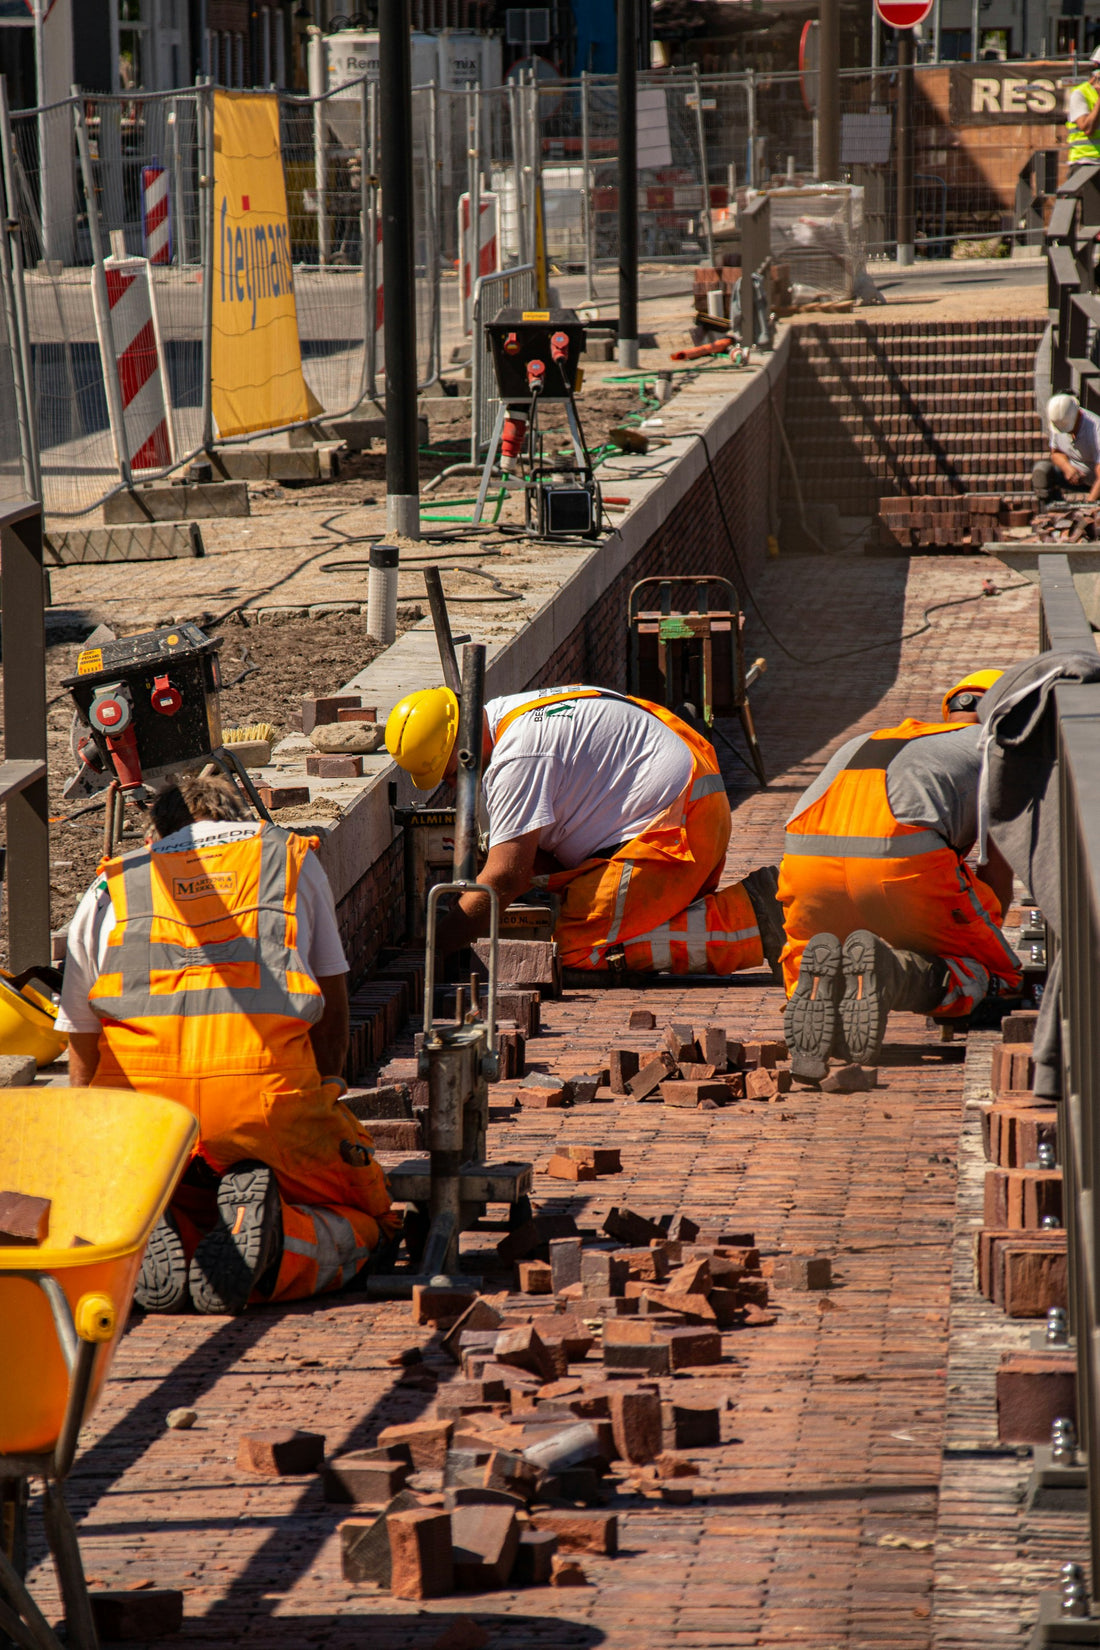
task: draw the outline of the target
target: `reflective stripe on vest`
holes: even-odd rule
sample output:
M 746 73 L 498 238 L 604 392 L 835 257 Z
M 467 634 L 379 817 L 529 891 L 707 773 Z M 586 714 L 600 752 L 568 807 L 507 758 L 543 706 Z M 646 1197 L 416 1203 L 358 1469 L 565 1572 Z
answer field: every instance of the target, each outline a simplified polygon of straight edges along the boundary
M 785 853 L 797 856 L 888 859 L 901 858 L 937 851 L 948 846 L 943 837 L 931 829 L 892 837 L 877 837 L 818 835 L 788 831 L 785 836 Z
M 1068 154 L 1067 159 L 1069 165 L 1100 162 L 1100 145 L 1096 138 L 1079 130 L 1073 123 L 1067 123 Z M 1083 95 L 1088 105 L 1090 114 L 1100 100 L 1100 90 L 1092 86 L 1091 82 L 1086 82 L 1072 89 Z
M 902 859 L 945 850 L 955 852 L 943 836 L 933 828 L 910 825 L 897 820 L 889 803 L 887 780 L 891 762 L 915 740 L 945 733 L 965 731 L 966 724 L 924 723 L 910 719 L 898 726 L 873 733 L 857 747 L 823 793 L 789 820 L 785 835 L 785 854 L 804 857 L 873 859 Z M 829 828 L 853 824 L 865 827 L 861 830 Z
M 236 924 L 236 932 L 191 946 L 153 938 L 154 927 L 175 921 L 181 929 L 193 930 L 174 893 L 180 861 L 195 875 L 196 860 L 202 865 L 204 846 L 176 853 L 138 852 L 108 866 L 108 887 L 120 880 L 122 899 L 100 974 L 89 995 L 89 1006 L 101 1019 L 131 1022 L 161 1016 L 189 1018 L 219 1015 L 275 1016 L 312 1023 L 321 1017 L 324 999 L 287 932 L 296 932 L 292 898 L 300 867 L 288 864 L 288 850 L 303 857 L 309 845 L 281 828 L 264 824 L 255 836 L 242 842 L 206 844 L 206 857 L 219 848 L 217 869 L 259 851 L 256 903 L 234 911 L 228 901 L 216 922 Z M 217 976 L 216 982 L 186 978 L 197 973 Z M 157 883 L 167 910 L 157 910 Z M 240 931 L 255 917 L 255 934 Z

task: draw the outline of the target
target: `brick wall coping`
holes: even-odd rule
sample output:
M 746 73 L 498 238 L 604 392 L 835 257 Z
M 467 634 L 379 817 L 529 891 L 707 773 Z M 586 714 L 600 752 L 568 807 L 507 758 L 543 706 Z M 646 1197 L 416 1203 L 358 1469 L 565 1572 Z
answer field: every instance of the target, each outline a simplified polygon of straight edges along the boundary
M 673 436 L 669 446 L 648 455 L 624 455 L 613 462 L 616 472 L 662 464 L 662 472 L 628 480 L 620 474 L 603 481 L 604 491 L 633 501 L 614 533 L 593 546 L 530 544 L 530 549 L 488 565 L 503 582 L 534 567 L 539 575 L 533 597 L 511 607 L 452 608 L 452 629 L 486 643 L 488 696 L 517 692 L 524 688 L 677 507 L 707 466 L 702 443 L 687 433 Z M 305 778 L 304 760 L 313 749 L 304 735 L 292 734 L 277 745 L 271 766 L 255 775 L 279 784 L 309 784 L 312 804 L 323 799 L 343 810 L 336 820 L 321 808 L 315 820 L 323 839 L 320 853 L 338 904 L 394 840 L 387 786 L 396 779 L 400 804 L 427 800 L 385 753 L 363 757 L 363 778 L 331 781 Z M 661 415 L 680 430 L 704 433 L 713 457 L 754 416 L 770 418 L 769 395 L 782 382 L 789 350 L 790 328 L 780 327 L 774 351 L 749 371 L 706 374 L 668 400 Z M 430 617 L 426 617 L 337 692 L 362 694 L 382 720 L 405 693 L 440 683 L 439 658 Z M 430 545 L 409 546 L 409 554 L 426 558 Z M 439 560 L 447 560 L 446 547 L 439 547 Z

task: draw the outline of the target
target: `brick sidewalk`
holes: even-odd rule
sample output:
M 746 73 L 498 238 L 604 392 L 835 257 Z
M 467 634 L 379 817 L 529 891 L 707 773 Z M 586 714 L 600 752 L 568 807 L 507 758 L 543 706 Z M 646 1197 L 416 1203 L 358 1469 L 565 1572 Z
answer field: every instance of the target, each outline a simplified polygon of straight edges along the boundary
M 569 1208 L 588 1229 L 616 1202 L 653 1214 L 669 1209 L 753 1231 L 764 1254 L 798 1251 L 832 1256 L 835 1286 L 823 1295 L 776 1291 L 776 1322 L 726 1334 L 720 1372 L 662 1380 L 662 1390 L 727 1403 L 721 1448 L 699 1452 L 694 1502 L 677 1507 L 620 1492 L 620 1555 L 612 1561 L 583 1555 L 590 1588 L 467 1596 L 417 1608 L 341 1581 L 335 1532 L 341 1510 L 323 1505 L 317 1480 L 257 1480 L 234 1467 L 238 1434 L 269 1423 L 324 1431 L 330 1454 L 372 1442 L 383 1425 L 425 1413 L 432 1397 L 386 1362 L 406 1345 L 421 1344 L 431 1369 L 453 1369 L 402 1304 L 365 1304 L 356 1296 L 232 1320 L 150 1319 L 132 1325 L 70 1481 L 87 1569 L 97 1586 L 182 1586 L 187 1620 L 178 1644 L 348 1647 L 427 1648 L 451 1618 L 470 1613 L 489 1626 L 489 1647 L 809 1646 L 814 1650 L 922 1650 L 932 1642 L 933 1547 L 944 1435 L 956 1150 L 962 1114 L 962 1045 L 941 1045 L 917 1018 L 896 1022 L 877 1091 L 850 1097 L 795 1092 L 770 1105 L 745 1102 L 713 1114 L 618 1103 L 492 1122 L 490 1155 L 545 1163 L 557 1142 L 620 1146 L 624 1174 L 571 1189 L 536 1172 L 536 1199 L 544 1208 Z M 1008 662 L 1034 651 L 1035 599 L 1031 589 L 934 614 L 932 630 L 897 648 L 862 654 L 815 669 L 784 660 L 765 638 L 770 668 L 753 697 L 762 743 L 776 782 L 765 794 L 739 787 L 730 872 L 774 858 L 789 803 L 842 737 L 932 709 L 945 687 L 969 666 Z M 816 656 L 917 627 L 926 604 L 978 592 L 983 576 L 1013 582 L 982 557 L 909 561 L 781 561 L 760 580 L 759 600 L 792 651 Z M 544 1005 L 544 1037 L 529 1047 L 530 1063 L 562 1073 L 583 1070 L 612 1043 L 649 1047 L 654 1034 L 624 1030 L 636 993 L 576 993 Z M 643 994 L 659 1022 L 721 1023 L 742 1040 L 780 1032 L 782 996 L 758 975 L 733 988 L 659 989 Z M 166 1431 L 166 1411 L 185 1404 L 199 1411 L 193 1431 Z M 40 1564 L 32 1584 L 51 1603 L 52 1575 Z

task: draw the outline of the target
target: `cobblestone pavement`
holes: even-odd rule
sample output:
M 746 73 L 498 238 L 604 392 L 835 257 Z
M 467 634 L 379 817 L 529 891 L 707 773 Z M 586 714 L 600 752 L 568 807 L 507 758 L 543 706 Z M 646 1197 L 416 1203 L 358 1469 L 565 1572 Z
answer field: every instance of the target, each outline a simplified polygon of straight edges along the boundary
M 623 1175 L 569 1188 L 536 1172 L 536 1200 L 596 1227 L 612 1202 L 650 1213 L 672 1210 L 754 1232 L 765 1255 L 791 1251 L 832 1256 L 835 1286 L 821 1295 L 777 1291 L 773 1323 L 726 1334 L 721 1368 L 661 1382 L 665 1391 L 726 1402 L 721 1448 L 700 1452 L 691 1505 L 622 1496 L 618 1558 L 583 1557 L 591 1587 L 461 1597 L 417 1608 L 341 1581 L 335 1532 L 340 1510 L 324 1506 L 316 1480 L 256 1480 L 234 1466 L 238 1434 L 259 1424 L 294 1424 L 325 1433 L 330 1453 L 372 1442 L 381 1426 L 426 1412 L 432 1398 L 386 1360 L 414 1342 L 441 1374 L 451 1367 L 403 1304 L 367 1304 L 353 1296 L 233 1319 L 153 1318 L 132 1324 L 70 1482 L 87 1568 L 96 1586 L 182 1586 L 187 1619 L 178 1644 L 419 1650 L 457 1615 L 472 1614 L 489 1627 L 489 1646 L 711 1647 L 804 1645 L 816 1650 L 924 1650 L 933 1643 L 933 1559 L 946 1411 L 957 1148 L 963 1113 L 963 1045 L 942 1045 L 916 1018 L 896 1020 L 876 1091 L 852 1097 L 796 1092 L 773 1102 L 695 1113 L 617 1102 L 562 1113 L 493 1111 L 490 1155 L 545 1163 L 558 1141 L 620 1146 Z M 933 710 L 945 686 L 969 666 L 1010 662 L 1035 650 L 1035 591 L 980 597 L 982 577 L 1014 582 L 980 556 L 897 560 L 784 561 L 768 567 L 757 597 L 787 649 L 807 659 L 849 650 L 823 666 L 787 660 L 753 620 L 752 641 L 770 660 L 753 702 L 774 783 L 766 793 L 740 788 L 728 869 L 735 874 L 774 858 L 790 801 L 844 736 Z M 584 1070 L 613 1043 L 646 1048 L 654 1034 L 625 1029 L 640 994 L 590 991 L 544 1004 L 544 1037 L 529 1047 L 530 1063 L 562 1073 Z M 640 995 L 658 1019 L 723 1024 L 739 1039 L 780 1034 L 781 995 L 758 974 L 729 987 L 661 988 Z M 973 596 L 978 600 L 941 610 L 903 647 L 857 652 L 878 637 L 919 629 L 928 604 Z M 167 1431 L 165 1413 L 184 1404 L 199 1412 L 193 1431 Z M 39 1564 L 33 1585 L 51 1603 L 52 1576 Z

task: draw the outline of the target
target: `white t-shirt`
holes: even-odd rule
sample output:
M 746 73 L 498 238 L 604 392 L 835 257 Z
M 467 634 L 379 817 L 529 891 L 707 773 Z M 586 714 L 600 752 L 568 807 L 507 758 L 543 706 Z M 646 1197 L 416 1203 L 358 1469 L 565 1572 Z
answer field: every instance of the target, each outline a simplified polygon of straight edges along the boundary
M 530 711 L 517 718 L 496 743 L 483 780 L 489 815 L 490 847 L 539 829 L 539 845 L 567 868 L 575 867 L 599 849 L 621 843 L 639 834 L 686 789 L 692 772 L 692 755 L 686 743 L 656 716 L 617 696 L 579 699 Z M 485 709 L 494 742 L 498 724 L 513 708 L 572 689 L 551 688 L 490 700 Z
M 1081 87 L 1077 86 L 1070 91 L 1067 103 L 1067 123 L 1074 123 L 1087 115 L 1090 111 L 1090 107 Z
M 89 992 L 104 965 L 108 939 L 115 923 L 115 913 L 103 875 L 83 895 L 68 929 L 67 956 L 57 1029 L 63 1032 L 99 1032 L 102 1023 L 88 1004 Z M 333 894 L 325 872 L 312 851 L 305 858 L 299 879 L 296 908 L 299 953 L 309 973 L 316 979 L 347 972 L 348 966 L 337 926 Z M 181 852 L 206 843 L 245 840 L 257 834 L 255 822 L 217 822 L 199 821 L 153 844 L 153 853 Z
M 1096 467 L 1100 460 L 1100 416 L 1082 408 L 1079 424 L 1075 435 L 1051 429 L 1051 448 L 1067 455 L 1076 468 L 1084 474 L 1095 476 Z

